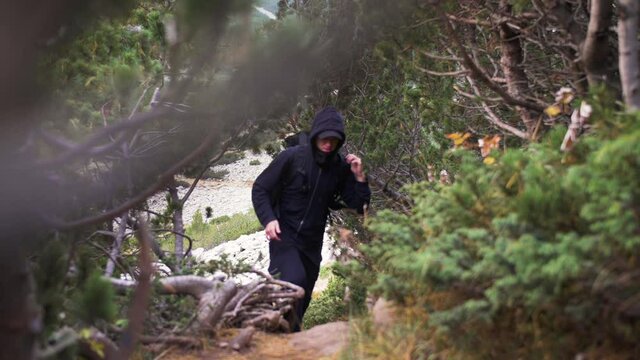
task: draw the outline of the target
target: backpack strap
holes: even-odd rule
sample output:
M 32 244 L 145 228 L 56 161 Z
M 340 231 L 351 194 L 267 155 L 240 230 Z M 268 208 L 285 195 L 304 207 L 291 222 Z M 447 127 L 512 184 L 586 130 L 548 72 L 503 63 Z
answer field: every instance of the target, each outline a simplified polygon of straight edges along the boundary
M 308 186 L 308 178 L 307 159 L 306 152 L 308 148 L 307 146 L 299 146 L 294 149 L 294 154 L 285 165 L 283 169 L 283 175 L 279 184 L 271 193 L 271 204 L 275 214 L 279 219 L 279 203 L 283 188 L 293 181 L 293 179 L 297 172 L 303 173 L 304 179 L 304 186 Z

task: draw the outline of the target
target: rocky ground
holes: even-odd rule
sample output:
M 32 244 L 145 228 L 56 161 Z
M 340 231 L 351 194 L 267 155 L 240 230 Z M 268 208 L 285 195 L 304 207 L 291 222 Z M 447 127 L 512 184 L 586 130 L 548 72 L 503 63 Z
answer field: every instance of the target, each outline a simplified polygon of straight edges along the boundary
M 266 154 L 253 154 L 247 151 L 243 159 L 231 164 L 215 166 L 211 170 L 218 171 L 225 170 L 229 172 L 222 180 L 201 180 L 188 199 L 183 210 L 183 217 L 186 224 L 190 223 L 197 209 L 204 215 L 206 207 L 211 207 L 213 211 L 213 217 L 217 217 L 250 211 L 252 207 L 251 200 L 251 185 L 255 179 L 271 161 L 271 157 Z M 162 192 L 155 195 L 148 200 L 150 209 L 157 212 L 163 211 L 166 206 L 166 192 Z M 180 186 L 178 192 L 180 197 L 184 196 L 189 188 Z M 182 179 L 191 184 L 191 179 Z

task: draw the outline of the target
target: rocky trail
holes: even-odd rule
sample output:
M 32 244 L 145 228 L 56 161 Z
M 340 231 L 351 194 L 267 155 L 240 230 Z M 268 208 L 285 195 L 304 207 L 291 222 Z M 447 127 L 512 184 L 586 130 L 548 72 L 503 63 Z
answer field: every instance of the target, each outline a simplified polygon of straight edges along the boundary
M 348 337 L 348 322 L 337 322 L 322 325 L 295 334 L 274 334 L 257 331 L 247 347 L 239 351 L 228 348 L 221 348 L 217 345 L 234 337 L 238 333 L 238 329 L 223 329 L 215 340 L 210 339 L 203 341 L 208 344 L 201 350 L 191 351 L 170 348 L 156 358 L 169 359 L 227 359 L 231 360 L 276 359 L 334 359 Z M 244 158 L 231 164 L 217 166 L 212 169 L 216 171 L 227 170 L 228 174 L 221 180 L 201 180 L 187 201 L 183 210 L 185 223 L 190 223 L 197 210 L 204 215 L 206 207 L 211 207 L 214 217 L 252 211 L 251 196 L 251 186 L 253 181 L 272 159 L 266 154 L 253 154 L 247 151 Z M 192 253 L 197 261 L 206 262 L 226 254 L 227 258 L 234 261 L 243 261 L 253 264 L 258 268 L 264 270 L 268 267 L 268 242 L 261 231 L 253 234 L 244 235 L 239 238 L 209 249 L 195 247 Z M 323 249 L 323 266 L 333 260 L 332 239 L 325 233 L 325 245 Z M 150 208 L 155 211 L 162 211 L 166 205 L 164 195 L 160 194 L 149 199 Z M 319 279 L 313 293 L 320 293 L 326 286 L 326 281 Z M 243 283 L 250 281 L 253 277 L 248 275 L 233 280 Z M 180 186 L 178 195 L 183 196 L 188 189 Z

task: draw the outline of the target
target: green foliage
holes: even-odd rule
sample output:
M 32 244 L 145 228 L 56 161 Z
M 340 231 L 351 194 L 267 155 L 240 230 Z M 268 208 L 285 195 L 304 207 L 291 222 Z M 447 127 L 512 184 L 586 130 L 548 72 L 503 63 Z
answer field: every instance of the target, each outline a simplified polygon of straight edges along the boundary
M 59 322 L 59 313 L 64 311 L 65 292 L 63 290 L 68 261 L 67 250 L 61 241 L 52 240 L 45 247 L 35 265 L 34 272 L 34 278 L 36 286 L 38 290 L 37 300 L 43 311 L 43 322 L 45 325 L 45 333 L 49 333 L 56 328 Z
M 229 173 L 229 171 L 225 169 L 217 170 L 213 169 L 209 169 L 203 174 L 202 178 L 205 179 L 223 180 Z
M 472 356 L 518 357 L 525 353 L 535 357 L 554 356 L 566 357 L 585 350 L 593 350 L 598 342 L 630 351 L 637 350 L 637 333 L 640 329 L 639 317 L 630 308 L 640 289 L 637 279 L 640 249 L 639 209 L 640 205 L 640 128 L 633 116 L 627 116 L 620 136 L 609 139 L 610 131 L 583 137 L 571 153 L 560 153 L 559 141 L 566 128 L 555 129 L 539 144 L 533 144 L 524 149 L 512 149 L 498 155 L 497 164 L 484 166 L 475 154 L 463 153 L 461 165 L 454 184 L 447 186 L 418 183 L 409 188 L 416 205 L 408 215 L 382 210 L 369 226 L 378 238 L 365 249 L 378 272 L 374 290 L 401 304 L 423 304 L 429 314 L 429 323 L 442 337 L 442 345 Z M 602 116 L 607 111 L 597 111 L 593 120 L 600 125 Z M 616 114 L 617 119 L 625 119 L 624 115 Z
M 117 311 L 114 299 L 115 293 L 111 283 L 104 279 L 99 271 L 95 271 L 87 280 L 83 287 L 79 295 L 78 308 L 78 317 L 86 324 L 93 324 L 98 320 L 110 321 L 114 319 Z
M 262 227 L 253 211 L 215 218 L 208 222 L 204 222 L 203 217 L 200 211 L 195 212 L 192 223 L 186 228 L 186 234 L 195 239 L 194 246 L 208 248 L 214 247 L 227 241 L 234 240 L 241 236 L 253 233 L 259 231 Z
M 90 30 L 86 31 L 72 42 L 64 45 L 44 57 L 40 64 L 42 83 L 52 88 L 54 95 L 51 112 L 56 113 L 63 123 L 50 125 L 78 135 L 96 126 L 112 121 L 128 114 L 141 96 L 145 87 L 149 88 L 162 80 L 163 65 L 161 61 L 161 54 L 164 50 L 164 32 L 162 22 L 164 9 L 156 3 L 143 3 L 133 11 L 127 19 L 110 19 L 104 18 L 91 25 Z M 147 91 L 145 100 L 151 96 L 152 91 Z
M 345 319 L 350 315 L 357 315 L 363 313 L 365 308 L 366 287 L 355 278 L 357 277 L 347 276 L 348 271 L 344 265 L 336 264 L 329 268 L 322 268 L 320 272 L 320 278 L 329 278 L 327 288 L 318 295 L 313 298 L 305 314 L 303 321 L 303 327 L 308 329 L 314 326 Z
M 254 159 L 249 162 L 249 165 L 254 166 L 260 165 L 261 164 L 260 160 Z
M 303 328 L 309 329 L 315 326 L 334 321 L 343 320 L 347 318 L 348 314 L 348 306 L 344 299 L 346 284 L 345 279 L 337 276 L 332 276 L 329 281 L 327 288 L 319 294 L 318 298 L 313 298 L 307 310 L 303 319 Z
M 249 264 L 241 260 L 238 261 L 229 259 L 227 254 L 221 254 L 219 258 L 209 261 L 205 264 L 199 264 L 194 267 L 194 273 L 201 276 L 213 274 L 219 271 L 224 273 L 231 277 L 241 274 L 251 272 L 253 264 Z
M 245 158 L 245 155 L 243 151 L 230 151 L 225 153 L 215 165 L 225 165 L 237 162 L 238 161 Z
M 145 334 L 150 335 L 159 335 L 170 332 L 175 331 L 175 329 L 186 329 L 193 319 L 194 309 L 197 309 L 197 300 L 190 296 L 184 295 L 175 295 L 169 296 L 154 292 L 152 295 L 147 317 L 145 319 Z M 123 318 L 119 327 L 126 327 L 127 320 Z

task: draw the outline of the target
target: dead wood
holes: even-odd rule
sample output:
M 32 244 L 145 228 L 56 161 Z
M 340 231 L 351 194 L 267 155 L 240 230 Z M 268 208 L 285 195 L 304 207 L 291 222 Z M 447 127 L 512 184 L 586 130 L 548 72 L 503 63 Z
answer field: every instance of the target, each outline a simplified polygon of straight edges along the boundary
M 237 351 L 241 350 L 249 344 L 252 338 L 256 331 L 256 327 L 250 326 L 241 330 L 239 334 L 230 341 L 229 344 L 231 348 Z
M 235 283 L 229 281 L 223 283 L 218 287 L 211 290 L 203 294 L 200 298 L 198 306 L 197 325 L 198 329 L 203 331 L 214 330 L 218 323 L 221 319 L 225 308 L 227 304 L 233 297 L 237 291 L 237 287 Z
M 113 275 L 117 260 L 120 254 L 120 250 L 123 242 L 124 241 L 127 228 L 127 224 L 129 217 L 129 212 L 127 211 L 120 216 L 119 227 L 117 232 L 111 249 L 109 253 L 109 257 L 107 260 L 107 264 L 105 270 L 105 276 L 109 277 Z
M 162 278 L 158 280 L 160 287 L 156 290 L 162 294 L 187 294 L 199 299 L 203 293 L 209 291 L 218 285 L 221 282 L 209 280 L 199 276 L 191 275 L 185 275 L 181 276 L 175 276 Z M 135 287 L 137 283 L 134 281 L 110 278 L 108 279 L 119 292 L 122 292 Z
M 255 288 L 262 284 L 259 279 L 255 280 L 239 289 L 235 296 L 231 299 L 225 308 L 225 312 L 234 311 L 239 302 L 248 294 L 252 292 Z
M 201 348 L 203 345 L 201 341 L 196 338 L 189 337 L 183 336 L 172 336 L 167 335 L 163 336 L 140 336 L 140 342 L 145 345 L 156 344 L 177 345 L 177 346 L 193 348 Z
M 194 316 L 196 320 L 190 328 L 197 331 L 212 332 L 221 324 L 233 327 L 241 327 L 252 326 L 274 331 L 290 331 L 289 323 L 283 317 L 293 309 L 293 304 L 304 296 L 304 290 L 298 286 L 285 281 L 279 280 L 266 273 L 253 270 L 263 278 L 256 280 L 245 286 L 240 287 L 232 281 L 215 281 L 192 275 L 167 277 L 158 279 L 159 286 L 158 293 L 163 294 L 183 294 L 192 296 L 198 300 L 197 310 Z M 120 292 L 137 286 L 135 281 L 116 279 L 108 279 Z M 167 342 L 173 342 L 179 345 L 179 337 Z M 193 346 L 193 342 L 187 342 L 187 346 Z

